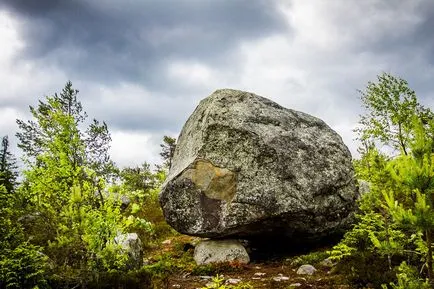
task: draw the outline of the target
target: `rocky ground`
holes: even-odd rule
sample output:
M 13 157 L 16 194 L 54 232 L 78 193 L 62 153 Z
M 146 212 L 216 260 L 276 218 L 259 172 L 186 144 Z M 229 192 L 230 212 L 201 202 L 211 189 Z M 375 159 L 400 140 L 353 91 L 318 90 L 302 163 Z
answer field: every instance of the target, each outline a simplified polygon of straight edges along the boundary
M 295 267 L 283 265 L 281 262 L 269 262 L 267 263 L 253 263 L 244 267 L 242 271 L 230 273 L 222 273 L 219 277 L 223 279 L 221 284 L 230 285 L 239 285 L 239 288 L 343 288 L 352 288 L 344 283 L 341 276 L 332 273 L 327 269 L 322 268 L 317 270 L 313 275 L 298 275 Z M 173 276 L 168 279 L 168 288 L 200 288 L 207 287 L 214 288 L 216 282 L 212 282 L 212 276 L 193 276 L 187 273 Z
M 333 264 L 325 259 L 326 255 L 324 249 L 305 255 L 276 256 L 272 256 L 269 260 L 252 260 L 248 265 L 236 264 L 224 264 L 197 266 L 193 260 L 193 248 L 189 245 L 198 239 L 185 236 L 178 236 L 167 240 L 153 250 L 147 259 L 148 265 L 159 270 L 167 273 L 155 288 L 183 288 L 187 289 L 204 288 L 238 289 L 261 288 L 354 288 L 347 284 L 343 276 L 335 272 Z

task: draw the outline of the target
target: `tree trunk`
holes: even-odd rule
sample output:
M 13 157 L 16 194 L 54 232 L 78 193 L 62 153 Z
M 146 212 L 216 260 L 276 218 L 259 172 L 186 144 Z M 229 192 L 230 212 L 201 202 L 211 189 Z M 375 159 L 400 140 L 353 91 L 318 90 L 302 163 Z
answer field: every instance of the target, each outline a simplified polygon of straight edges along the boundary
M 433 281 L 433 275 L 432 268 L 433 270 L 432 257 L 432 245 L 431 247 L 432 240 L 431 231 L 429 228 L 426 232 L 426 239 L 428 251 L 427 254 L 427 262 L 428 278 L 431 286 L 432 288 L 434 284 Z
M 405 145 L 402 133 L 402 129 L 401 124 L 400 122 L 398 125 L 398 139 L 402 150 L 404 154 L 404 155 L 408 155 L 406 148 L 406 145 Z

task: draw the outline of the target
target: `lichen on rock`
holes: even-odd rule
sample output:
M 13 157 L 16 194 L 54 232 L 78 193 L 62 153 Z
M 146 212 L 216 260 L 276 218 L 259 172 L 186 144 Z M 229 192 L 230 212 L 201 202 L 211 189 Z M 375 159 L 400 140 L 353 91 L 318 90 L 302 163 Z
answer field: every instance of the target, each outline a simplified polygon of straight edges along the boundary
M 180 134 L 167 180 L 160 195 L 160 201 L 165 217 L 169 224 L 181 233 L 204 237 L 223 237 L 246 238 L 271 235 L 295 239 L 322 239 L 343 231 L 351 222 L 358 193 L 350 153 L 338 134 L 320 119 L 298 111 L 287 109 L 261 96 L 237 90 L 222 89 L 203 99 L 185 124 Z

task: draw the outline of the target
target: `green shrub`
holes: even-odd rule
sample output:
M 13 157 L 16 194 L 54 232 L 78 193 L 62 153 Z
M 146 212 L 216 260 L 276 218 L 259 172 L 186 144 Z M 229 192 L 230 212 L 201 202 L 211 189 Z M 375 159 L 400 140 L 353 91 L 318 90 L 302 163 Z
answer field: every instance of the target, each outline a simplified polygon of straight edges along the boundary
M 108 272 L 87 272 L 87 274 L 74 272 L 75 271 L 68 271 L 61 275 L 51 275 L 48 281 L 51 288 L 63 288 L 67 289 L 72 288 L 101 289 L 110 289 L 114 288 L 119 289 L 145 289 L 152 288 L 151 276 L 145 270 L 141 269 L 139 270 L 122 271 L 116 270 L 112 270 Z
M 0 253 L 0 288 L 5 288 L 9 289 L 18 288 L 16 289 L 25 288 L 38 288 L 40 289 L 48 287 L 46 279 L 47 265 L 48 257 L 42 253 L 40 248 L 27 243 L 21 243 L 19 246 L 13 249 L 9 249 L 5 250 Z
M 253 289 L 254 287 L 249 283 L 244 283 L 242 282 L 238 284 L 234 285 L 226 285 L 225 283 L 225 279 L 217 274 L 217 275 L 212 278 L 212 282 L 206 286 L 201 288 L 202 289 Z
M 330 253 L 326 251 L 315 251 L 308 254 L 294 257 L 289 259 L 288 261 L 289 261 L 291 265 L 299 266 L 305 264 L 309 264 L 314 265 L 319 263 L 330 256 Z
M 420 278 L 418 271 L 415 267 L 409 266 L 406 262 L 402 262 L 398 269 L 397 278 L 397 283 L 390 283 L 390 288 L 394 289 L 427 289 L 431 288 L 428 280 Z M 387 285 L 383 284 L 381 288 L 385 289 L 389 288 Z

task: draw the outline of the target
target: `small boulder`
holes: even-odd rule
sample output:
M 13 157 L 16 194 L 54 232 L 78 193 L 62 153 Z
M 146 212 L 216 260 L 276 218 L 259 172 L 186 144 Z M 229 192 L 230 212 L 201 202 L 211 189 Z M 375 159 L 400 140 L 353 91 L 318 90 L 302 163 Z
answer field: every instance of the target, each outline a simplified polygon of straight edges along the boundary
M 316 268 L 311 265 L 307 264 L 299 267 L 296 273 L 300 275 L 313 275 L 317 270 Z
M 196 246 L 194 253 L 194 259 L 198 265 L 202 265 L 211 263 L 232 262 L 237 262 L 242 264 L 246 264 L 250 262 L 250 259 L 248 254 L 244 247 L 238 241 L 234 240 L 206 240 L 198 243 Z
M 284 276 L 281 274 L 279 274 L 279 276 L 271 278 L 274 279 L 272 280 L 276 282 L 287 281 L 289 280 L 289 277 L 285 276 Z
M 120 245 L 124 253 L 128 254 L 128 260 L 125 266 L 130 269 L 136 269 L 140 268 L 143 264 L 143 252 L 142 243 L 140 239 L 136 233 L 129 233 L 125 234 L 121 234 L 114 238 L 115 243 Z

